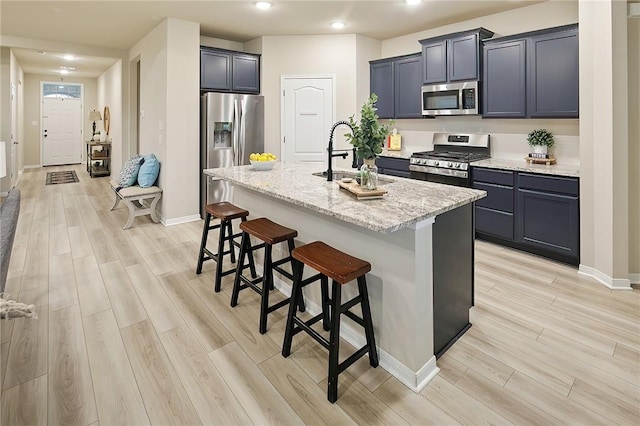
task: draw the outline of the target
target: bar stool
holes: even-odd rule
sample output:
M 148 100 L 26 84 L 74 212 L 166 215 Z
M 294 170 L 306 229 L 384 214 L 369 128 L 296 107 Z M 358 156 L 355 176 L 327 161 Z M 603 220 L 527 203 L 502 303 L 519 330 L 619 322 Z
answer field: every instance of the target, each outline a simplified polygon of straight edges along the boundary
M 293 260 L 290 253 L 295 249 L 294 238 L 298 235 L 297 231 L 280 225 L 266 218 L 260 218 L 240 223 L 240 228 L 243 232 L 240 247 L 239 261 L 238 261 L 231 302 L 232 308 L 237 305 L 240 290 L 250 288 L 261 295 L 261 302 L 259 328 L 261 335 L 267 332 L 267 315 L 272 312 L 290 303 L 290 297 L 269 307 L 269 292 L 274 288 L 273 277 L 274 269 L 289 279 L 293 279 L 292 274 L 280 267 L 285 263 L 291 262 L 293 269 Z M 250 262 L 253 257 L 253 252 L 264 247 L 264 264 L 262 276 L 258 277 L 253 273 L 252 280 L 242 275 L 242 270 L 246 268 L 244 264 L 245 255 L 249 254 Z M 274 262 L 272 258 L 272 245 L 287 241 L 289 252 L 288 256 Z M 303 298 L 299 297 L 297 302 L 301 311 L 305 310 Z M 250 235 L 263 242 L 252 246 L 250 239 Z M 263 286 L 257 286 L 261 281 Z
M 301 331 L 305 331 L 329 351 L 328 373 L 328 400 L 333 403 L 337 400 L 338 375 L 368 352 L 370 365 L 375 368 L 379 363 L 374 334 L 365 276 L 371 269 L 370 263 L 344 253 L 320 241 L 316 241 L 293 250 L 292 255 L 294 259 L 294 273 L 292 295 L 283 344 L 282 355 L 287 358 L 290 354 L 293 336 Z M 341 314 L 344 314 L 364 328 L 367 344 L 361 348 L 341 363 L 339 363 L 339 335 Z M 321 280 L 322 313 L 306 321 L 306 322 L 296 316 L 297 299 L 303 288 L 317 280 Z M 359 295 L 341 305 L 341 286 L 355 279 L 357 279 Z M 310 326 L 322 320 L 324 330 L 331 333 L 328 341 Z M 320 273 L 306 279 L 302 279 L 304 265 L 308 265 Z M 354 305 L 361 303 L 362 319 L 348 310 Z M 332 278 L 332 295 L 328 296 L 328 278 Z
M 240 237 L 241 233 L 233 234 L 232 220 L 240 218 L 242 222 L 245 222 L 249 212 L 230 203 L 226 202 L 220 202 L 207 205 L 205 209 L 206 214 L 204 224 L 198 261 L 196 269 L 196 274 L 201 274 L 203 263 L 208 260 L 213 260 L 217 262 L 214 290 L 219 293 L 221 289 L 221 278 L 236 271 L 235 267 L 226 271 L 222 271 L 222 266 L 225 255 L 230 255 L 230 259 L 232 263 L 236 262 L 234 246 L 239 247 L 239 243 L 235 241 L 235 238 Z M 218 245 L 216 254 L 212 252 L 206 247 L 209 230 L 220 229 L 219 234 Z M 249 266 L 253 277 L 256 277 L 255 266 L 253 256 L 249 257 Z M 218 224 L 214 225 L 210 225 L 212 216 L 220 220 Z M 224 245 L 227 241 L 229 245 L 229 249 L 225 252 Z

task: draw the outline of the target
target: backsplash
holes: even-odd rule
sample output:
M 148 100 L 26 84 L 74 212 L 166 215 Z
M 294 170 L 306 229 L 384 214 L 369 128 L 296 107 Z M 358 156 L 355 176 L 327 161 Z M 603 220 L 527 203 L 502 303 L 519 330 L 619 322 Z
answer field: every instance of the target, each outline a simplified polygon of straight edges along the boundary
M 526 140 L 527 134 L 490 133 L 491 155 L 494 158 L 516 160 L 523 160 L 531 150 Z M 554 135 L 556 142 L 555 146 L 550 150 L 556 157 L 559 164 L 570 165 L 579 165 L 579 136 L 569 135 Z M 407 152 L 426 151 L 433 149 L 432 140 L 434 131 L 403 130 L 400 126 L 396 126 L 399 132 L 402 136 L 402 146 Z

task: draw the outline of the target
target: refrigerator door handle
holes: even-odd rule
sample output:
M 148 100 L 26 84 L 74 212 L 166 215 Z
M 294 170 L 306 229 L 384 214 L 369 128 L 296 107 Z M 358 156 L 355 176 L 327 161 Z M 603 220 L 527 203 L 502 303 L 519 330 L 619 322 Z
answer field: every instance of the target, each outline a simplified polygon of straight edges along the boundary
M 233 136 L 232 145 L 233 155 L 232 155 L 234 166 L 238 165 L 237 158 L 238 149 L 239 127 L 239 118 L 238 103 L 237 99 L 234 99 L 233 122 Z
M 239 135 L 238 142 L 239 140 L 238 160 L 237 165 L 243 165 L 244 163 L 245 154 L 246 140 L 244 116 L 246 106 L 244 99 L 240 101 L 240 110 L 239 131 Z

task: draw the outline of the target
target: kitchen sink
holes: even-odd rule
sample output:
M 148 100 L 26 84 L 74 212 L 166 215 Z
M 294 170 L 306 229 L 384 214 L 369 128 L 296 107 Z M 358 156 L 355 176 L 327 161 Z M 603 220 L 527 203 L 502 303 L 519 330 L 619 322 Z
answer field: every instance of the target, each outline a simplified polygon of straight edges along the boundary
M 356 179 L 357 172 L 333 171 L 333 180 L 336 181 L 340 180 L 344 178 L 349 178 Z M 379 174 L 378 179 L 378 187 L 386 184 L 393 183 L 393 181 L 388 179 L 382 178 Z M 326 171 L 318 172 L 312 173 L 312 175 L 326 179 Z

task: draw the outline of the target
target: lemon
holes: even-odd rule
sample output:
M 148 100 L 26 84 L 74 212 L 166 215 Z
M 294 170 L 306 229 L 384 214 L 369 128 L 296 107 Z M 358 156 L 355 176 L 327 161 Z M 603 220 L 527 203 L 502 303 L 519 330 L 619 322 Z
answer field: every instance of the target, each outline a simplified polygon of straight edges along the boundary
M 261 156 L 260 154 L 259 161 L 268 161 L 269 159 L 269 157 L 264 154 L 262 154 Z
M 259 160 L 258 159 L 258 154 L 254 153 L 251 153 L 250 156 L 250 160 L 255 161 Z

